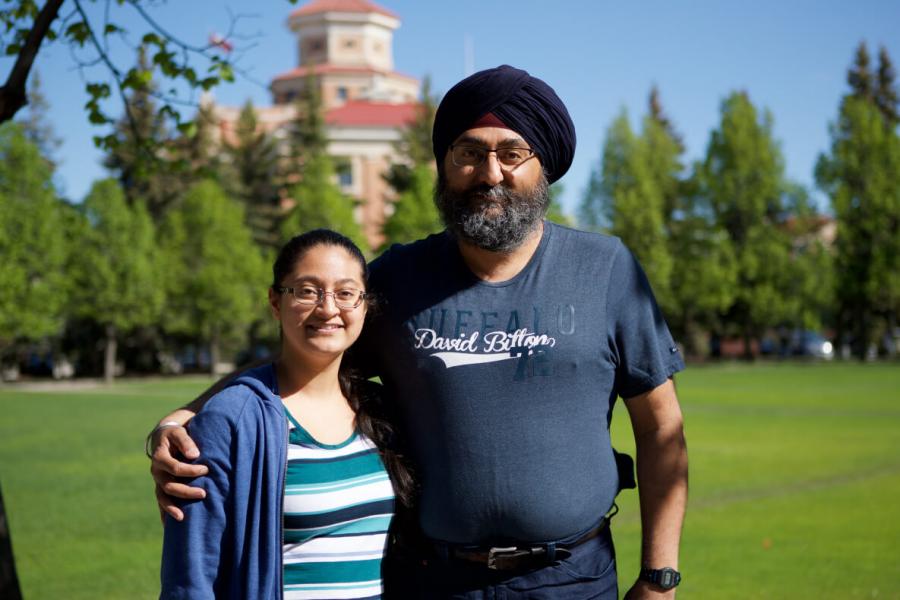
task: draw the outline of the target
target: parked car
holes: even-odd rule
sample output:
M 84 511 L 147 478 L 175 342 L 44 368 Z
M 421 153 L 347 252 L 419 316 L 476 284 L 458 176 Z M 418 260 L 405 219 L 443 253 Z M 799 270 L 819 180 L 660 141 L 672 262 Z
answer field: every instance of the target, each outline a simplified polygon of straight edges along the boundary
M 834 348 L 833 344 L 819 333 L 811 330 L 795 330 L 792 335 L 790 349 L 793 356 L 805 356 L 827 360 L 834 359 Z

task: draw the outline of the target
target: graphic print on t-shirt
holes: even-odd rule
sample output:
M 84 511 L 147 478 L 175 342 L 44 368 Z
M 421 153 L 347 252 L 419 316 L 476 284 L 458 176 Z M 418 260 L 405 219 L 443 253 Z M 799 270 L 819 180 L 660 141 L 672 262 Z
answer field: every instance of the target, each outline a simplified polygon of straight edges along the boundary
M 406 323 L 413 336 L 413 347 L 416 351 L 438 359 L 448 368 L 518 359 L 515 380 L 534 375 L 546 376 L 552 374 L 551 362 L 552 351 L 562 336 L 572 335 L 575 330 L 575 307 L 571 304 L 555 305 L 555 310 L 543 311 L 537 306 L 532 307 L 531 323 L 524 323 L 519 310 L 496 311 L 452 310 L 438 307 L 421 314 Z M 549 315 L 549 327 L 542 323 L 542 312 Z

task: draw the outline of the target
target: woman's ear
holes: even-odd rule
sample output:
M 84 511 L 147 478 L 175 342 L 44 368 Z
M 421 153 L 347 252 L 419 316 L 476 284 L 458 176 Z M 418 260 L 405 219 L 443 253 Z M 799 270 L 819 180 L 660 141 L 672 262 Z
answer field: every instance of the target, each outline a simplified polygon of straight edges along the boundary
M 281 320 L 280 314 L 281 310 L 280 309 L 281 293 L 277 292 L 272 286 L 268 290 L 268 301 L 271 313 L 276 322 Z

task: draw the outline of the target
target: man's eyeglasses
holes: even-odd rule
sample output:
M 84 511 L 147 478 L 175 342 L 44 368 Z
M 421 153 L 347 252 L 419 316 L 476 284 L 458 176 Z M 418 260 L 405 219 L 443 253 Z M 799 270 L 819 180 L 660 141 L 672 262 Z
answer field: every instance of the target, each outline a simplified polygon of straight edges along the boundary
M 511 169 L 518 166 L 535 155 L 533 149 L 516 147 L 505 147 L 492 149 L 481 146 L 465 144 L 455 144 L 450 146 L 451 160 L 456 167 L 478 167 L 484 163 L 489 153 L 495 153 L 498 161 L 502 168 Z
M 337 308 L 344 310 L 351 310 L 356 308 L 367 298 L 367 293 L 353 288 L 346 288 L 332 291 L 328 291 L 312 286 L 300 286 L 298 287 L 276 287 L 275 290 L 280 293 L 291 293 L 298 304 L 309 306 L 315 306 L 323 304 L 326 296 L 331 295 Z

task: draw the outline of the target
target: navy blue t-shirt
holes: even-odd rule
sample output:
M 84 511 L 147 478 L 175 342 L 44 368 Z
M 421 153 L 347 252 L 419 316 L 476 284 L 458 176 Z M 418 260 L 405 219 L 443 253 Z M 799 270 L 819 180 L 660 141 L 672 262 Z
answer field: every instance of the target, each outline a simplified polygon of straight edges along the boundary
M 527 266 L 512 279 L 499 283 L 483 282 L 468 270 L 452 237 L 444 232 L 406 246 L 394 246 L 372 264 L 370 284 L 381 300 L 380 310 L 367 328 L 358 350 L 386 386 L 387 397 L 396 399 L 399 417 L 421 487 L 420 522 L 427 537 L 462 544 L 554 541 L 590 528 L 611 506 L 619 484 L 608 429 L 616 397 L 629 398 L 658 386 L 684 366 L 640 266 L 618 238 L 573 230 L 546 222 L 541 243 Z

